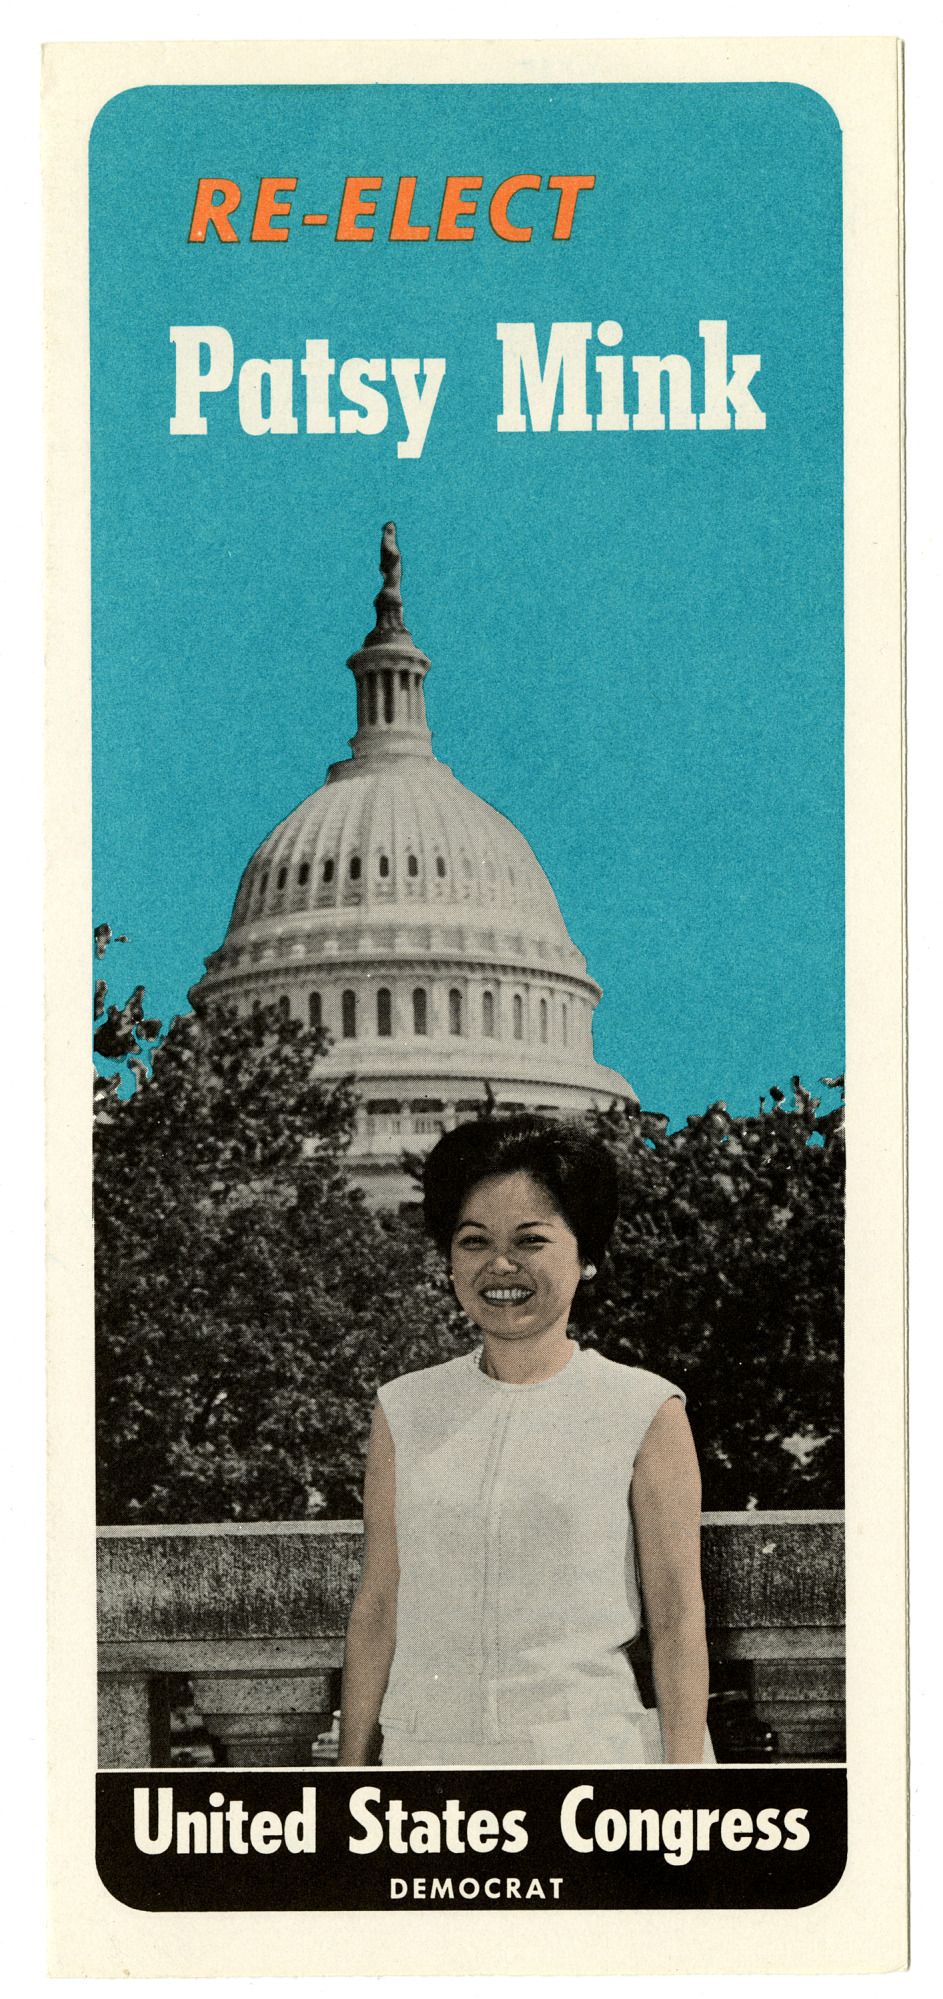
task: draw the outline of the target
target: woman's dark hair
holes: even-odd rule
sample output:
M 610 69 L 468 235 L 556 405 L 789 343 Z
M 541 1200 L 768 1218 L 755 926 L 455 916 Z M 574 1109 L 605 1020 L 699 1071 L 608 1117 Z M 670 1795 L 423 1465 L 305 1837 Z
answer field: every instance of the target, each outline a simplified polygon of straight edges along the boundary
M 442 1253 L 448 1254 L 461 1209 L 470 1189 L 486 1178 L 523 1172 L 542 1186 L 575 1235 L 581 1257 L 600 1264 L 610 1240 L 618 1213 L 618 1181 L 615 1163 L 604 1144 L 578 1125 L 527 1114 L 504 1117 L 495 1116 L 464 1124 L 443 1135 L 426 1158 L 423 1176 L 425 1222 Z

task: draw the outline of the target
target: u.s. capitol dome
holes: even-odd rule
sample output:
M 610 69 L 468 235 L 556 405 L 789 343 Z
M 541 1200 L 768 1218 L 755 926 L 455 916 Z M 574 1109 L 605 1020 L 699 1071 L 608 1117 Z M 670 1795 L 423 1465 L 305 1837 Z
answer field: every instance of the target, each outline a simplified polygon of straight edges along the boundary
M 592 1021 L 601 992 L 572 941 L 550 884 L 528 842 L 506 817 L 462 785 L 433 753 L 422 686 L 430 664 L 405 627 L 395 526 L 383 530 L 375 626 L 348 662 L 356 681 L 357 726 L 350 757 L 329 766 L 325 783 L 267 835 L 244 871 L 224 943 L 210 958 L 192 997 L 202 1003 L 224 999 L 241 1009 L 277 1002 L 286 1013 L 329 1031 L 333 1043 L 322 1065 L 326 1077 L 353 1075 L 361 1100 L 349 1163 L 375 1199 L 396 1199 L 407 1187 L 398 1162 L 403 1150 L 424 1150 L 443 1129 L 476 1112 L 484 1097 L 494 1095 L 499 1109 L 536 1109 L 563 1115 L 636 1097 L 626 1079 L 593 1058 Z

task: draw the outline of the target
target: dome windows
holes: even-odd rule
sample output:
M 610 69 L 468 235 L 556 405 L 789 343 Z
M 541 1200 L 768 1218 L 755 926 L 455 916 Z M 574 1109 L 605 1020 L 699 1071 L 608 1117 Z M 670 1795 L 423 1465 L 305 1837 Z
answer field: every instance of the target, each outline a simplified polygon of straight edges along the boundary
M 287 994 L 283 994 L 279 997 L 278 1004 L 278 1010 L 280 1018 L 284 1022 L 290 1021 L 291 1016 L 291 1008 L 290 999 Z
M 549 1026 L 549 1012 L 547 998 L 541 998 L 539 1005 L 539 1036 L 542 1044 L 546 1044 L 548 1040 Z
M 286 885 L 288 876 L 288 869 L 286 865 L 282 865 L 278 870 L 276 881 L 276 890 L 279 892 L 283 891 Z
M 412 996 L 413 1022 L 413 1030 L 415 1035 L 424 1036 L 428 1034 L 428 1002 L 426 990 L 422 987 L 414 989 Z
M 563 1046 L 566 1046 L 568 1042 L 568 1009 L 566 1001 L 562 1002 L 561 1017 L 561 1034 Z
M 436 874 L 439 879 L 445 879 L 447 871 L 446 862 L 442 855 L 438 853 L 435 864 Z
M 463 1031 L 463 997 L 461 991 L 457 988 L 452 988 L 449 992 L 448 1010 L 449 1014 L 449 1033 L 453 1036 L 460 1036 Z
M 320 1031 L 323 1026 L 323 1013 L 322 996 L 319 990 L 312 990 L 309 995 L 308 1009 L 309 1025 L 312 1030 Z
M 513 997 L 512 1008 L 512 1019 L 513 1037 L 517 1040 L 523 1039 L 523 1002 L 521 994 L 515 993 Z
M 345 989 L 342 994 L 341 1010 L 342 1018 L 342 1034 L 344 1039 L 353 1039 L 357 1037 L 357 1000 L 356 993 L 351 989 Z
M 383 1037 L 388 1037 L 392 1035 L 392 1000 L 390 988 L 382 987 L 377 990 L 376 998 L 377 1016 L 377 1035 Z
M 482 1027 L 483 1035 L 487 1038 L 493 1038 L 495 1034 L 495 1016 L 494 995 L 490 990 L 486 990 L 482 997 Z
M 360 880 L 362 868 L 360 856 L 355 854 L 350 857 L 348 872 L 350 881 L 356 882 Z
M 308 883 L 310 876 L 310 863 L 304 860 L 298 867 L 297 879 L 299 887 L 303 887 Z
M 378 859 L 378 874 L 381 879 L 386 880 L 390 877 L 390 862 L 389 855 L 384 852 L 380 852 Z
M 269 872 L 267 868 L 262 871 L 259 884 L 259 894 L 260 900 L 264 897 L 267 889 L 269 877 Z
M 331 855 L 321 860 L 320 867 L 317 900 L 320 906 L 332 905 L 336 898 L 336 890 L 334 886 L 336 867 L 335 860 Z
M 418 858 L 415 853 L 410 852 L 407 857 L 407 874 L 409 878 L 414 879 L 419 876 L 419 867 Z

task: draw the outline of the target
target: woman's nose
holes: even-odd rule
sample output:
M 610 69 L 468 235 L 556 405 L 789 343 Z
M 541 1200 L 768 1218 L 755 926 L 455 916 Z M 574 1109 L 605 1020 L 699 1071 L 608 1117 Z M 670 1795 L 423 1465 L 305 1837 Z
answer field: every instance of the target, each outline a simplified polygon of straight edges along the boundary
M 517 1261 L 512 1252 L 497 1251 L 492 1258 L 492 1264 L 495 1269 L 503 1271 L 518 1268 Z

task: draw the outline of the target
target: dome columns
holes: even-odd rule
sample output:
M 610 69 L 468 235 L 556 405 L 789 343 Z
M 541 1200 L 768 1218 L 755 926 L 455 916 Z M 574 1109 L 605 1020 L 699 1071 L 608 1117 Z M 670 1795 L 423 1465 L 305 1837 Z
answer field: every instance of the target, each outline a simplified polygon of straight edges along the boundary
M 431 736 L 426 719 L 422 682 L 430 663 L 412 648 L 386 646 L 370 653 L 362 650 L 348 661 L 357 683 L 357 732 L 350 742 L 354 758 L 360 762 L 372 756 L 398 754 L 432 757 Z
M 598 989 L 578 982 L 522 975 L 490 967 L 470 969 L 464 964 L 383 961 L 377 968 L 359 963 L 332 963 L 323 961 L 246 975 L 239 983 L 239 1006 L 247 1012 L 256 1004 L 285 1006 L 304 1025 L 322 1026 L 331 1036 L 339 1056 L 354 1043 L 391 1049 L 408 1047 L 418 1055 L 434 1050 L 454 1062 L 464 1044 L 476 1049 L 476 1066 L 487 1065 L 489 1051 L 529 1052 L 552 1064 L 561 1058 L 577 1066 L 593 1062 L 592 1019 Z

